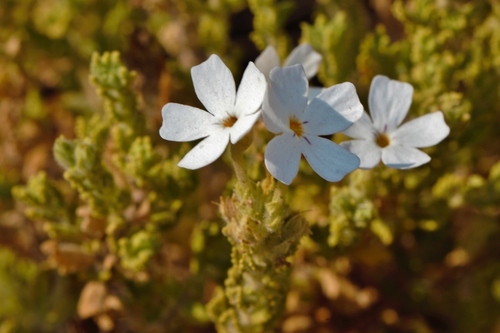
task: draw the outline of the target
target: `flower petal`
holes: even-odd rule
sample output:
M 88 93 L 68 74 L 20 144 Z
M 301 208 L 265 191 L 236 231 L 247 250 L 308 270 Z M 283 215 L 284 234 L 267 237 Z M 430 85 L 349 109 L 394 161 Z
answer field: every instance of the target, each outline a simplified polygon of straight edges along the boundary
M 390 79 L 384 76 L 378 75 L 372 81 L 370 88 L 368 102 L 374 125 L 380 132 L 386 132 L 390 133 L 398 127 L 406 116 L 412 102 L 413 88 L 411 84 Z
M 382 150 L 375 142 L 367 140 L 352 140 L 350 141 L 341 142 L 340 146 L 346 149 L 354 154 L 360 158 L 360 164 L 359 168 L 364 169 L 370 169 L 376 166 L 380 162 Z
M 269 79 L 269 75 L 271 70 L 276 67 L 280 67 L 280 60 L 276 50 L 273 46 L 270 45 L 256 58 L 255 63 L 256 67 L 265 75 L 267 82 Z
M 313 49 L 311 45 L 307 44 L 301 44 L 294 48 L 285 61 L 282 67 L 292 66 L 297 64 L 301 64 L 304 68 L 305 74 L 308 79 L 314 76 L 318 71 L 319 66 L 322 60 L 322 55 L 317 52 Z
M 345 83 L 336 85 L 326 89 L 322 92 L 308 104 L 302 119 L 306 122 L 304 126 L 307 133 L 319 135 L 327 135 L 342 131 L 349 127 L 363 115 L 363 107 L 359 100 L 354 87 L 351 83 Z
M 352 123 L 356 122 L 362 115 L 363 111 L 363 107 L 360 101 L 355 88 L 353 84 L 349 82 L 345 82 L 340 84 L 335 85 L 323 90 L 316 98 L 324 101 L 328 104 L 345 118 Z
M 287 132 L 273 138 L 267 145 L 265 153 L 265 164 L 267 169 L 273 177 L 285 184 L 288 185 L 293 181 L 298 172 L 301 153 L 300 146 L 300 139 L 293 137 L 293 133 Z
M 395 144 L 386 147 L 382 149 L 382 159 L 383 163 L 392 168 L 401 169 L 407 169 L 417 167 L 430 161 L 431 158 L 425 153 L 415 148 Z
M 243 75 L 236 97 L 234 115 L 238 117 L 256 112 L 261 107 L 265 94 L 267 83 L 265 77 L 251 61 L 247 67 Z
M 450 128 L 446 125 L 443 114 L 442 112 L 438 111 L 419 117 L 400 126 L 393 134 L 390 138 L 396 143 L 404 146 L 408 146 L 418 148 L 422 148 L 432 146 L 443 140 L 450 133 Z
M 373 125 L 367 113 L 363 111 L 361 118 L 357 121 L 349 128 L 343 131 L 344 134 L 352 138 L 360 139 L 364 139 L 372 141 L 375 141 L 378 132 Z
M 274 96 L 270 96 L 270 89 L 268 88 L 265 95 L 264 100 L 262 107 L 262 118 L 268 130 L 273 133 L 278 134 L 285 132 L 290 131 L 289 124 L 289 119 L 286 114 L 279 113 L 275 112 L 271 105 L 271 99 L 273 99 L 273 103 L 276 104 Z M 278 109 L 281 110 L 281 108 Z
M 330 140 L 315 136 L 308 136 L 306 140 L 301 140 L 301 145 L 302 153 L 314 171 L 318 173 L 323 178 L 328 181 L 339 181 L 348 173 L 359 167 L 360 159 L 355 155 Z
M 229 139 L 229 132 L 222 129 L 216 131 L 196 145 L 192 150 L 190 150 L 178 164 L 178 166 L 189 169 L 197 169 L 205 166 L 213 162 L 221 156 L 227 146 Z
M 243 137 L 248 133 L 249 133 L 255 123 L 260 116 L 261 112 L 260 111 L 241 116 L 231 128 L 229 132 L 230 132 L 230 137 L 231 143 L 235 144 Z
M 228 112 L 233 110 L 236 92 L 234 79 L 230 71 L 227 67 L 217 55 L 211 55 L 205 62 L 191 68 L 191 73 L 196 95 L 209 112 L 215 116 L 221 118 L 227 116 Z
M 165 140 L 181 142 L 196 140 L 208 136 L 211 128 L 210 124 L 214 121 L 214 117 L 209 113 L 203 110 L 194 107 L 173 103 L 167 103 L 162 109 L 162 114 L 163 122 L 160 131 L 160 136 Z
M 320 94 L 326 88 L 320 87 L 309 87 L 308 96 L 308 100 L 310 101 L 312 100 Z
M 280 133 L 289 130 L 289 120 L 290 116 L 294 116 L 299 119 L 301 119 L 302 114 L 307 105 L 307 91 L 308 83 L 301 65 L 297 65 L 284 68 L 277 67 L 271 71 L 270 80 L 263 106 L 263 119 L 269 131 L 276 133 Z

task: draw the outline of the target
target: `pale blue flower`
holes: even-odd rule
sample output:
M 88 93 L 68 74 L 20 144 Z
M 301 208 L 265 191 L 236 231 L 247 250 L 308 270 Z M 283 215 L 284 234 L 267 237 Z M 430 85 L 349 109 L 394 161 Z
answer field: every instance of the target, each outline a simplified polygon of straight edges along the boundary
M 359 167 L 359 158 L 330 140 L 320 137 L 345 130 L 361 117 L 363 110 L 354 86 L 348 82 L 336 85 L 326 89 L 308 103 L 308 81 L 302 65 L 295 65 L 290 67 L 278 68 L 271 70 L 268 89 L 263 104 L 263 119 L 268 131 L 277 134 L 268 144 L 265 153 L 265 164 L 271 175 L 283 183 L 289 185 L 297 174 L 302 154 L 313 169 L 323 178 L 329 181 L 340 181 L 346 174 Z
M 420 117 L 401 125 L 409 110 L 412 100 L 413 88 L 410 84 L 390 79 L 379 75 L 372 80 L 368 102 L 373 122 L 365 111 L 360 120 L 343 132 L 348 136 L 357 139 L 340 143 L 342 146 L 358 156 L 361 160 L 360 168 L 367 169 L 375 167 L 380 161 L 392 168 L 405 169 L 417 167 L 430 161 L 430 156 L 418 149 L 435 145 L 447 137 L 450 131 L 444 120 L 443 112 L 438 111 Z

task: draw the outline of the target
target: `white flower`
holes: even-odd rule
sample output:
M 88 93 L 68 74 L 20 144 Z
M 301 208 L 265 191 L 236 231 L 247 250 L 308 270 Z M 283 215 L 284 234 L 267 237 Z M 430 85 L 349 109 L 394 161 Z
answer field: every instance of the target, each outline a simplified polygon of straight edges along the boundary
M 270 173 L 277 179 L 287 185 L 291 183 L 298 171 L 301 156 L 302 154 L 311 166 L 320 176 L 329 181 L 337 181 L 359 166 L 359 158 L 331 141 L 319 136 L 332 134 L 344 130 L 350 126 L 361 116 L 363 109 L 353 85 L 347 82 L 327 88 L 309 103 L 307 98 L 308 84 L 304 70 L 301 64 L 289 67 L 273 69 L 270 74 L 269 85 L 263 105 L 263 119 L 269 131 L 278 135 L 268 143 L 265 153 L 265 164 Z
M 301 64 L 304 68 L 305 74 L 308 79 L 316 75 L 320 64 L 322 60 L 322 56 L 317 52 L 308 44 L 301 44 L 294 48 L 285 61 L 282 67 L 286 67 Z M 281 67 L 279 56 L 275 48 L 270 45 L 257 57 L 255 64 L 260 71 L 265 75 L 267 80 L 269 81 L 269 75 L 272 69 L 276 67 Z
M 307 79 L 310 79 L 317 74 L 322 59 L 322 55 L 314 50 L 309 44 L 305 43 L 295 47 L 285 60 L 282 66 L 281 66 L 279 56 L 275 48 L 270 45 L 257 57 L 255 64 L 260 71 L 266 76 L 266 80 L 269 81 L 269 74 L 275 67 L 287 67 L 299 64 L 303 66 Z M 325 89 L 321 87 L 309 87 L 308 97 L 309 101 L 313 99 Z
M 264 76 L 251 61 L 245 71 L 237 93 L 234 80 L 230 71 L 217 55 L 211 55 L 209 59 L 191 69 L 191 73 L 196 95 L 209 112 L 193 107 L 170 102 L 162 108 L 163 123 L 160 129 L 160 135 L 163 139 L 173 141 L 190 141 L 205 138 L 190 151 L 177 165 L 189 169 L 196 169 L 208 165 L 221 156 L 230 141 L 234 144 L 249 132 L 260 115 L 260 109 L 266 89 L 266 81 Z
M 408 113 L 412 100 L 413 88 L 410 84 L 390 79 L 384 76 L 376 76 L 372 81 L 370 89 L 368 102 L 373 122 L 373 124 L 366 112 L 363 112 L 361 119 L 343 133 L 353 138 L 358 139 L 341 143 L 342 146 L 360 157 L 361 161 L 360 168 L 367 169 L 375 167 L 382 158 L 383 163 L 392 168 L 405 169 L 417 167 L 430 161 L 430 156 L 417 149 L 432 146 L 440 142 L 449 134 L 450 130 L 446 124 L 442 112 L 438 111 L 417 118 L 399 126 Z

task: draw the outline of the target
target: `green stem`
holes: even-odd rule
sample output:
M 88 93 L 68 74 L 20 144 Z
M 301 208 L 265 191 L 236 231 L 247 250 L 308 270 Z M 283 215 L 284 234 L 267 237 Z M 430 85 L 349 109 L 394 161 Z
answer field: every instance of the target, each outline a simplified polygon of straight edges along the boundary
M 243 185 L 249 185 L 249 180 L 246 171 L 246 164 L 244 159 L 243 152 L 250 146 L 253 141 L 253 133 L 251 132 L 246 135 L 239 141 L 236 143 L 231 145 L 230 149 L 232 161 L 235 174 L 239 182 Z

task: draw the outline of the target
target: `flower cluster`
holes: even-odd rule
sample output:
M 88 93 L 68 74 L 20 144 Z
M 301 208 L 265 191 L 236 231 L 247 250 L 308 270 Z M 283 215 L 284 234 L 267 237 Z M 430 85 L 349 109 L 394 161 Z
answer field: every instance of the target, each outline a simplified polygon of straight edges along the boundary
M 159 133 L 163 139 L 174 141 L 191 141 L 204 138 L 177 164 L 183 168 L 196 169 L 208 165 L 221 156 L 229 143 L 235 144 L 251 130 L 256 121 L 261 117 L 268 130 L 277 135 L 268 143 L 265 153 L 265 165 L 270 174 L 284 184 L 290 184 L 298 173 L 300 160 L 302 155 L 316 173 L 328 181 L 338 181 L 357 168 L 373 168 L 381 161 L 389 167 L 404 169 L 416 167 L 428 162 L 431 157 L 416 148 L 433 146 L 450 134 L 441 112 L 435 112 L 421 117 L 399 126 L 408 112 L 412 99 L 413 89 L 410 84 L 388 79 L 383 76 L 376 76 L 372 82 L 369 95 L 369 105 L 373 122 L 364 111 L 353 84 L 346 82 L 327 88 L 309 88 L 307 80 L 316 74 L 322 58 L 309 45 L 305 44 L 295 48 L 281 68 L 276 50 L 270 46 L 258 57 L 255 63 L 249 62 L 237 91 L 234 80 L 229 70 L 218 56 L 214 55 L 201 64 L 192 68 L 191 72 L 196 94 L 207 111 L 170 102 L 162 108 L 163 123 Z M 357 140 L 343 142 L 339 145 L 323 137 L 341 132 Z

